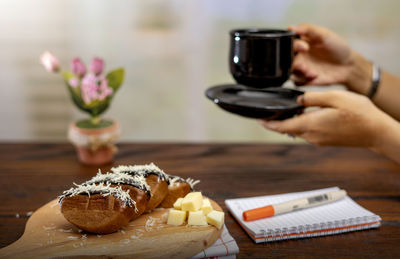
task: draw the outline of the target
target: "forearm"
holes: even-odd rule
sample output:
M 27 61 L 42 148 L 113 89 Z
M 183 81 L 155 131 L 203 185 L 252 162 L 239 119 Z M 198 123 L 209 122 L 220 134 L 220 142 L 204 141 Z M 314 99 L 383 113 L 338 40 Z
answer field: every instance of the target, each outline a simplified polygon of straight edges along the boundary
M 394 76 L 386 72 L 382 71 L 381 79 L 380 84 L 376 93 L 372 100 L 377 106 L 388 114 L 395 118 L 396 120 L 400 121 L 400 78 Z M 372 74 L 372 63 L 367 60 L 359 54 L 353 51 L 352 65 L 350 67 L 346 82 L 345 83 L 349 89 L 355 92 L 365 95 L 369 92 L 371 86 Z
M 384 111 L 389 114 L 393 117 L 398 121 L 400 121 L 400 78 L 394 76 L 386 72 L 382 72 L 381 82 L 375 97 L 371 100 L 379 107 Z
M 378 136 L 374 146 L 371 149 L 376 152 L 386 156 L 396 162 L 400 164 L 400 123 L 391 118 L 390 118 L 384 123 L 382 123 L 382 132 L 376 132 L 377 136 Z

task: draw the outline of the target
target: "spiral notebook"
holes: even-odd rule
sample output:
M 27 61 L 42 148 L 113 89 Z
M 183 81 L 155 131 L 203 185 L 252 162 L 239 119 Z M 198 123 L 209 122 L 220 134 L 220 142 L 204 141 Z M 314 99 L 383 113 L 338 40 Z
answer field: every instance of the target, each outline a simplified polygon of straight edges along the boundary
M 263 196 L 247 198 L 231 199 L 224 201 L 227 207 L 238 222 L 256 243 L 267 242 L 289 239 L 330 235 L 353 231 L 379 227 L 381 219 L 379 216 L 367 210 L 356 203 L 348 196 L 338 201 L 315 207 L 292 212 L 258 220 L 247 222 L 243 221 L 242 215 L 243 211 L 264 206 L 324 193 L 339 190 L 338 186 L 324 189 L 302 192 L 290 193 L 278 195 Z

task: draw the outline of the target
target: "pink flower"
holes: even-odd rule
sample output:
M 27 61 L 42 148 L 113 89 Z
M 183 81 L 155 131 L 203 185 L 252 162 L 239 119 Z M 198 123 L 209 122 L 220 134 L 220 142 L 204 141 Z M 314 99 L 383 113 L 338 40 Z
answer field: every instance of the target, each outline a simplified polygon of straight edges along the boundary
M 98 95 L 99 93 L 98 98 L 99 100 L 103 100 L 107 97 L 111 95 L 112 95 L 113 91 L 112 88 L 108 87 L 108 83 L 106 78 L 102 75 L 97 78 L 101 81 L 100 82 L 99 88 Z
M 68 81 L 70 82 L 68 82 L 71 87 L 75 88 L 79 86 L 79 79 L 77 78 L 72 78 Z
M 98 58 L 94 57 L 90 66 L 90 71 L 96 75 L 100 75 L 103 72 L 104 62 L 102 59 Z
M 71 66 L 74 74 L 78 76 L 79 78 L 83 77 L 86 73 L 86 68 L 84 64 L 79 58 L 75 58 L 71 63 Z
M 60 67 L 59 61 L 58 60 L 53 54 L 48 51 L 45 51 L 40 57 L 40 61 L 41 63 L 45 68 L 48 72 L 58 72 Z
M 89 104 L 93 101 L 98 100 L 98 101 L 102 101 L 109 96 L 112 95 L 113 92 L 112 88 L 108 87 L 108 84 L 107 80 L 103 75 L 97 76 L 91 73 L 88 73 L 82 80 L 81 87 L 83 102 L 84 100 L 85 104 Z

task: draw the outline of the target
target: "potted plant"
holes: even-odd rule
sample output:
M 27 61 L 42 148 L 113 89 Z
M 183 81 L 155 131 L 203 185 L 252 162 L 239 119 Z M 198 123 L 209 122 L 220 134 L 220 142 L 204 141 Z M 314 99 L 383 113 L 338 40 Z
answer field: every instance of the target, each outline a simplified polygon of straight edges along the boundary
M 114 143 L 120 134 L 120 127 L 117 121 L 110 119 L 105 119 L 100 116 L 108 109 L 115 94 L 119 89 L 124 79 L 124 69 L 120 68 L 113 70 L 105 75 L 103 74 L 104 62 L 101 58 L 94 58 L 89 67 L 89 71 L 87 71 L 85 64 L 78 58 L 73 59 L 71 63 L 72 72 L 68 71 L 61 71 L 58 59 L 47 50 L 40 57 L 41 62 L 47 71 L 55 73 L 60 72 L 63 77 L 73 103 L 81 110 L 89 115 L 89 118 L 77 121 L 70 124 L 68 134 L 69 140 L 73 143 L 77 150 L 79 160 L 84 164 L 97 165 L 111 162 L 117 149 Z

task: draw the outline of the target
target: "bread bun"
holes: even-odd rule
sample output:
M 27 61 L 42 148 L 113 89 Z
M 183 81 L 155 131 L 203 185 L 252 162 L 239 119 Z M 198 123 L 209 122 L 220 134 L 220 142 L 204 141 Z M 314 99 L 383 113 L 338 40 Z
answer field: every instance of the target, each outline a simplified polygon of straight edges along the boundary
M 165 173 L 159 168 L 152 163 L 148 165 L 123 166 L 110 169 L 115 173 L 122 173 L 132 175 L 140 175 L 146 178 L 146 183 L 150 186 L 151 197 L 147 205 L 146 212 L 149 212 L 158 206 L 164 199 L 168 193 L 168 188 L 169 176 Z
M 147 184 L 144 176 L 132 176 L 124 174 L 102 174 L 100 172 L 90 180 L 66 191 L 61 195 L 59 200 L 61 211 L 67 220 L 78 227 L 88 232 L 100 234 L 105 234 L 115 232 L 130 221 L 140 216 L 145 210 L 150 199 L 150 188 Z
M 158 206 L 165 207 L 172 207 L 174 203 L 179 197 L 183 197 L 193 189 L 193 186 L 199 182 L 189 178 L 185 180 L 177 176 L 171 177 L 152 163 L 148 165 L 122 166 L 111 169 L 113 173 L 107 173 L 103 174 L 99 171 L 97 175 L 84 183 L 71 188 L 63 192 L 59 199 L 60 209 L 64 216 L 68 221 L 81 229 L 91 233 L 102 234 L 112 233 L 116 231 L 141 215 L 152 210 Z
M 184 197 L 190 192 L 194 190 L 194 185 L 195 185 L 201 181 L 198 180 L 196 181 L 190 178 L 184 179 L 178 176 L 171 176 L 170 174 L 169 178 L 168 193 L 167 195 L 162 202 L 159 207 L 165 208 L 169 208 L 173 207 L 173 205 L 178 198 Z

